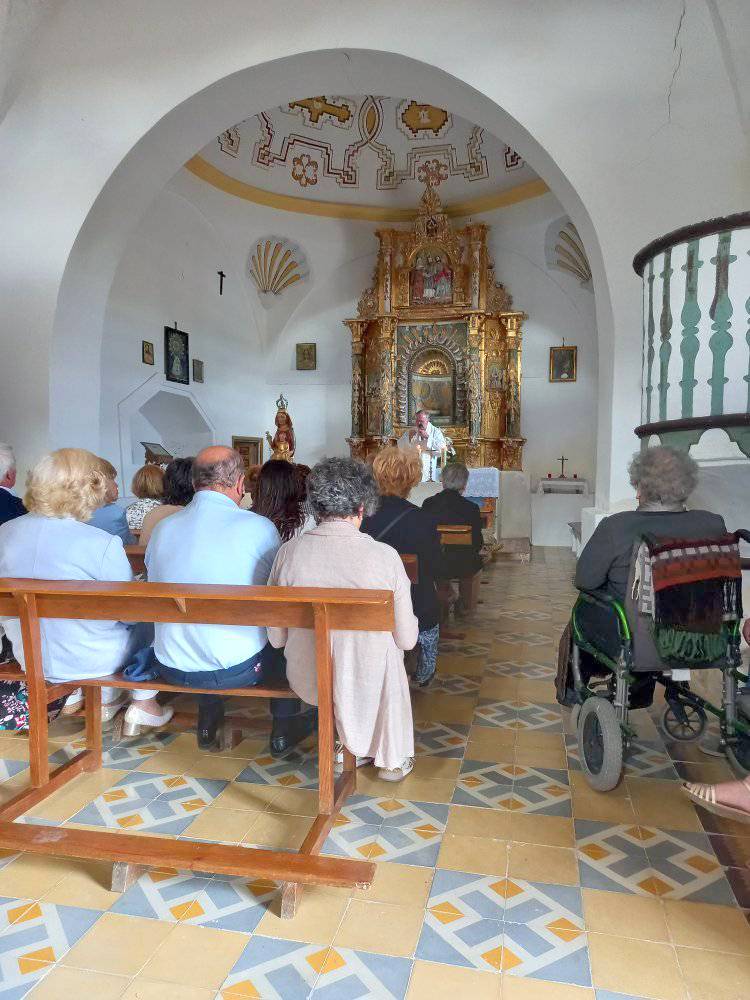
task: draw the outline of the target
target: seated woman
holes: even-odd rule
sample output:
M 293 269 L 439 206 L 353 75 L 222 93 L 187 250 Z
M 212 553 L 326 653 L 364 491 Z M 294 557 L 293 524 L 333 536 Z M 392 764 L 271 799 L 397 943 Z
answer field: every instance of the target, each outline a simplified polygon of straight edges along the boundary
M 137 499 L 126 508 L 125 513 L 128 526 L 131 532 L 140 532 L 145 515 L 162 504 L 164 487 L 164 470 L 158 465 L 152 463 L 145 465 L 135 473 L 131 486 L 132 491 Z
M 441 473 L 442 491 L 424 501 L 422 509 L 432 517 L 437 524 L 456 525 L 470 525 L 472 532 L 472 544 L 470 549 L 466 546 L 453 546 L 443 552 L 443 570 L 445 579 L 458 579 L 474 575 L 483 567 L 483 561 L 480 553 L 483 543 L 481 514 L 478 506 L 463 496 L 469 477 L 468 467 L 460 463 L 454 462 L 445 466 Z
M 443 574 L 440 543 L 434 517 L 405 499 L 411 489 L 421 479 L 422 471 L 421 457 L 415 449 L 387 447 L 376 455 L 373 466 L 381 501 L 378 512 L 364 518 L 361 530 L 374 538 L 391 546 L 399 553 L 415 554 L 418 558 L 418 580 L 411 589 L 413 607 L 419 622 L 419 654 L 414 683 L 421 687 L 428 686 L 435 674 L 439 636 L 439 605 L 435 580 Z
M 575 577 L 575 585 L 579 590 L 600 592 L 621 602 L 625 600 L 634 544 L 644 534 L 665 538 L 694 540 L 718 537 L 727 532 L 722 516 L 703 510 L 688 510 L 686 504 L 697 483 L 698 466 L 686 453 L 669 447 L 659 446 L 637 453 L 629 466 L 630 481 L 637 493 L 638 509 L 611 514 L 600 522 L 579 557 Z M 611 612 L 593 605 L 583 604 L 575 616 L 585 639 L 602 652 L 616 659 L 620 648 L 619 633 L 615 616 Z M 651 703 L 647 685 L 653 690 L 653 680 L 644 675 L 641 685 L 643 689 L 642 703 Z M 631 707 L 639 707 L 641 697 L 635 687 L 631 690 Z
M 304 527 L 306 516 L 303 507 L 306 496 L 305 484 L 297 471 L 298 467 L 286 461 L 271 459 L 263 465 L 254 488 L 253 513 L 267 517 L 275 526 L 283 543 L 301 533 Z
M 105 498 L 109 482 L 96 455 L 81 449 L 62 449 L 42 458 L 29 475 L 25 504 L 29 513 L 0 526 L 0 576 L 49 580 L 132 581 L 132 574 L 121 539 L 86 523 Z M 114 621 L 41 619 L 40 627 L 46 680 L 61 683 L 117 673 L 129 660 L 136 649 L 148 644 L 147 629 Z M 141 726 L 161 726 L 171 718 L 173 709 L 159 706 L 155 691 L 137 690 L 125 719 L 136 719 Z M 129 698 L 126 690 L 102 689 L 103 719 L 110 719 Z M 24 667 L 24 653 L 19 619 L 9 617 L 2 622 L 19 663 Z
M 142 546 L 147 546 L 152 533 L 157 524 L 165 517 L 176 512 L 186 506 L 193 499 L 194 493 L 192 478 L 193 457 L 174 459 L 168 464 L 164 473 L 164 492 L 162 504 L 152 509 L 144 517 L 139 541 Z
M 334 708 L 339 739 L 362 762 L 371 758 L 385 780 L 400 781 L 412 770 L 414 750 L 412 712 L 402 653 L 417 642 L 418 624 L 412 610 L 408 578 L 400 558 L 391 547 L 378 543 L 359 530 L 363 516 L 377 504 L 377 489 L 371 470 L 363 463 L 349 458 L 324 459 L 313 468 L 307 482 L 308 495 L 318 526 L 282 545 L 270 573 L 269 585 L 286 586 L 383 589 L 394 593 L 395 626 L 393 633 L 352 631 L 332 633 L 332 652 L 334 664 Z M 285 649 L 288 682 L 297 695 L 309 704 L 317 704 L 314 636 L 311 630 L 268 628 L 268 638 L 273 647 Z
M 126 519 L 125 512 L 116 502 L 119 495 L 119 490 L 117 482 L 117 471 L 113 465 L 105 459 L 99 458 L 100 468 L 106 479 L 106 491 L 103 504 L 92 514 L 89 520 L 90 524 L 120 538 L 124 544 L 133 544 L 135 539 L 131 532 Z

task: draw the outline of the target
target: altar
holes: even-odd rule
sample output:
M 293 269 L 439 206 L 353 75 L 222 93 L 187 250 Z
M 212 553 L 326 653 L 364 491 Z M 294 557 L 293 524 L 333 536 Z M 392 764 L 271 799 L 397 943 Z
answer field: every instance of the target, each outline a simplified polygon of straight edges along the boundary
M 421 409 L 428 412 L 431 422 L 442 430 L 459 460 L 474 469 L 521 470 L 524 440 L 521 431 L 521 327 L 526 314 L 512 308 L 512 299 L 502 284 L 497 283 L 487 246 L 488 227 L 481 223 L 453 229 L 433 187 L 427 185 L 412 229 L 378 230 L 379 250 L 372 286 L 364 291 L 359 301 L 357 318 L 344 320 L 351 333 L 352 369 L 350 454 L 368 459 L 387 444 L 395 444 Z

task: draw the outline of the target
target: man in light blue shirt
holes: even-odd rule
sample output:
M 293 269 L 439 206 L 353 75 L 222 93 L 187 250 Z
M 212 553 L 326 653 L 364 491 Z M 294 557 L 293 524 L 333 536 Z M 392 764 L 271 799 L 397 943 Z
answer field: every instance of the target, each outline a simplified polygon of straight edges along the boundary
M 244 469 L 241 455 L 229 448 L 214 445 L 201 451 L 195 458 L 192 471 L 195 496 L 185 508 L 164 519 L 156 526 L 146 549 L 145 560 L 149 582 L 233 585 L 266 585 L 281 539 L 272 521 L 238 506 L 244 494 Z M 160 675 L 169 683 L 218 690 L 284 680 L 284 660 L 269 646 L 265 628 L 250 626 L 156 623 L 154 649 Z M 310 717 L 302 725 L 292 724 L 290 718 L 298 709 L 298 702 L 291 699 L 273 699 L 272 751 L 284 752 L 310 732 Z M 217 729 L 223 718 L 223 699 L 216 694 L 199 697 L 198 743 L 204 750 L 215 746 Z

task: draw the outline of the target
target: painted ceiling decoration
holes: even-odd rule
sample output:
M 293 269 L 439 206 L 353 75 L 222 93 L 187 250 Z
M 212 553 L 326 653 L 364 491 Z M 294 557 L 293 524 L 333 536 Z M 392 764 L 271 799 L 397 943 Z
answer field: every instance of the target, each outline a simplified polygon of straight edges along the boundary
M 247 191 L 343 205 L 382 207 L 413 211 L 425 184 L 438 189 L 449 213 L 452 203 L 499 198 L 502 203 L 519 199 L 511 193 L 528 185 L 527 198 L 547 189 L 514 149 L 479 126 L 443 108 L 412 98 L 324 95 L 295 100 L 285 105 L 262 112 L 227 129 L 187 164 L 194 174 L 238 195 L 245 184 Z

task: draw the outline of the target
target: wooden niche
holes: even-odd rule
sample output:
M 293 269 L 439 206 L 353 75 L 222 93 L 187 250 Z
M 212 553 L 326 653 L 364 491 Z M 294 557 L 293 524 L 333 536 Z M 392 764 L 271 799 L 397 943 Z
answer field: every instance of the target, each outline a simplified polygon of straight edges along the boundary
M 513 310 L 510 294 L 497 282 L 487 249 L 487 226 L 478 223 L 452 230 L 436 191 L 428 185 L 421 200 L 412 230 L 390 229 L 378 230 L 379 252 L 373 283 L 360 298 L 357 318 L 345 321 L 352 338 L 351 437 L 347 439 L 352 456 L 365 458 L 396 440 L 413 423 L 415 411 L 426 408 L 434 422 L 452 439 L 459 459 L 469 466 L 521 470 L 524 439 L 520 427 L 521 327 L 526 314 Z

